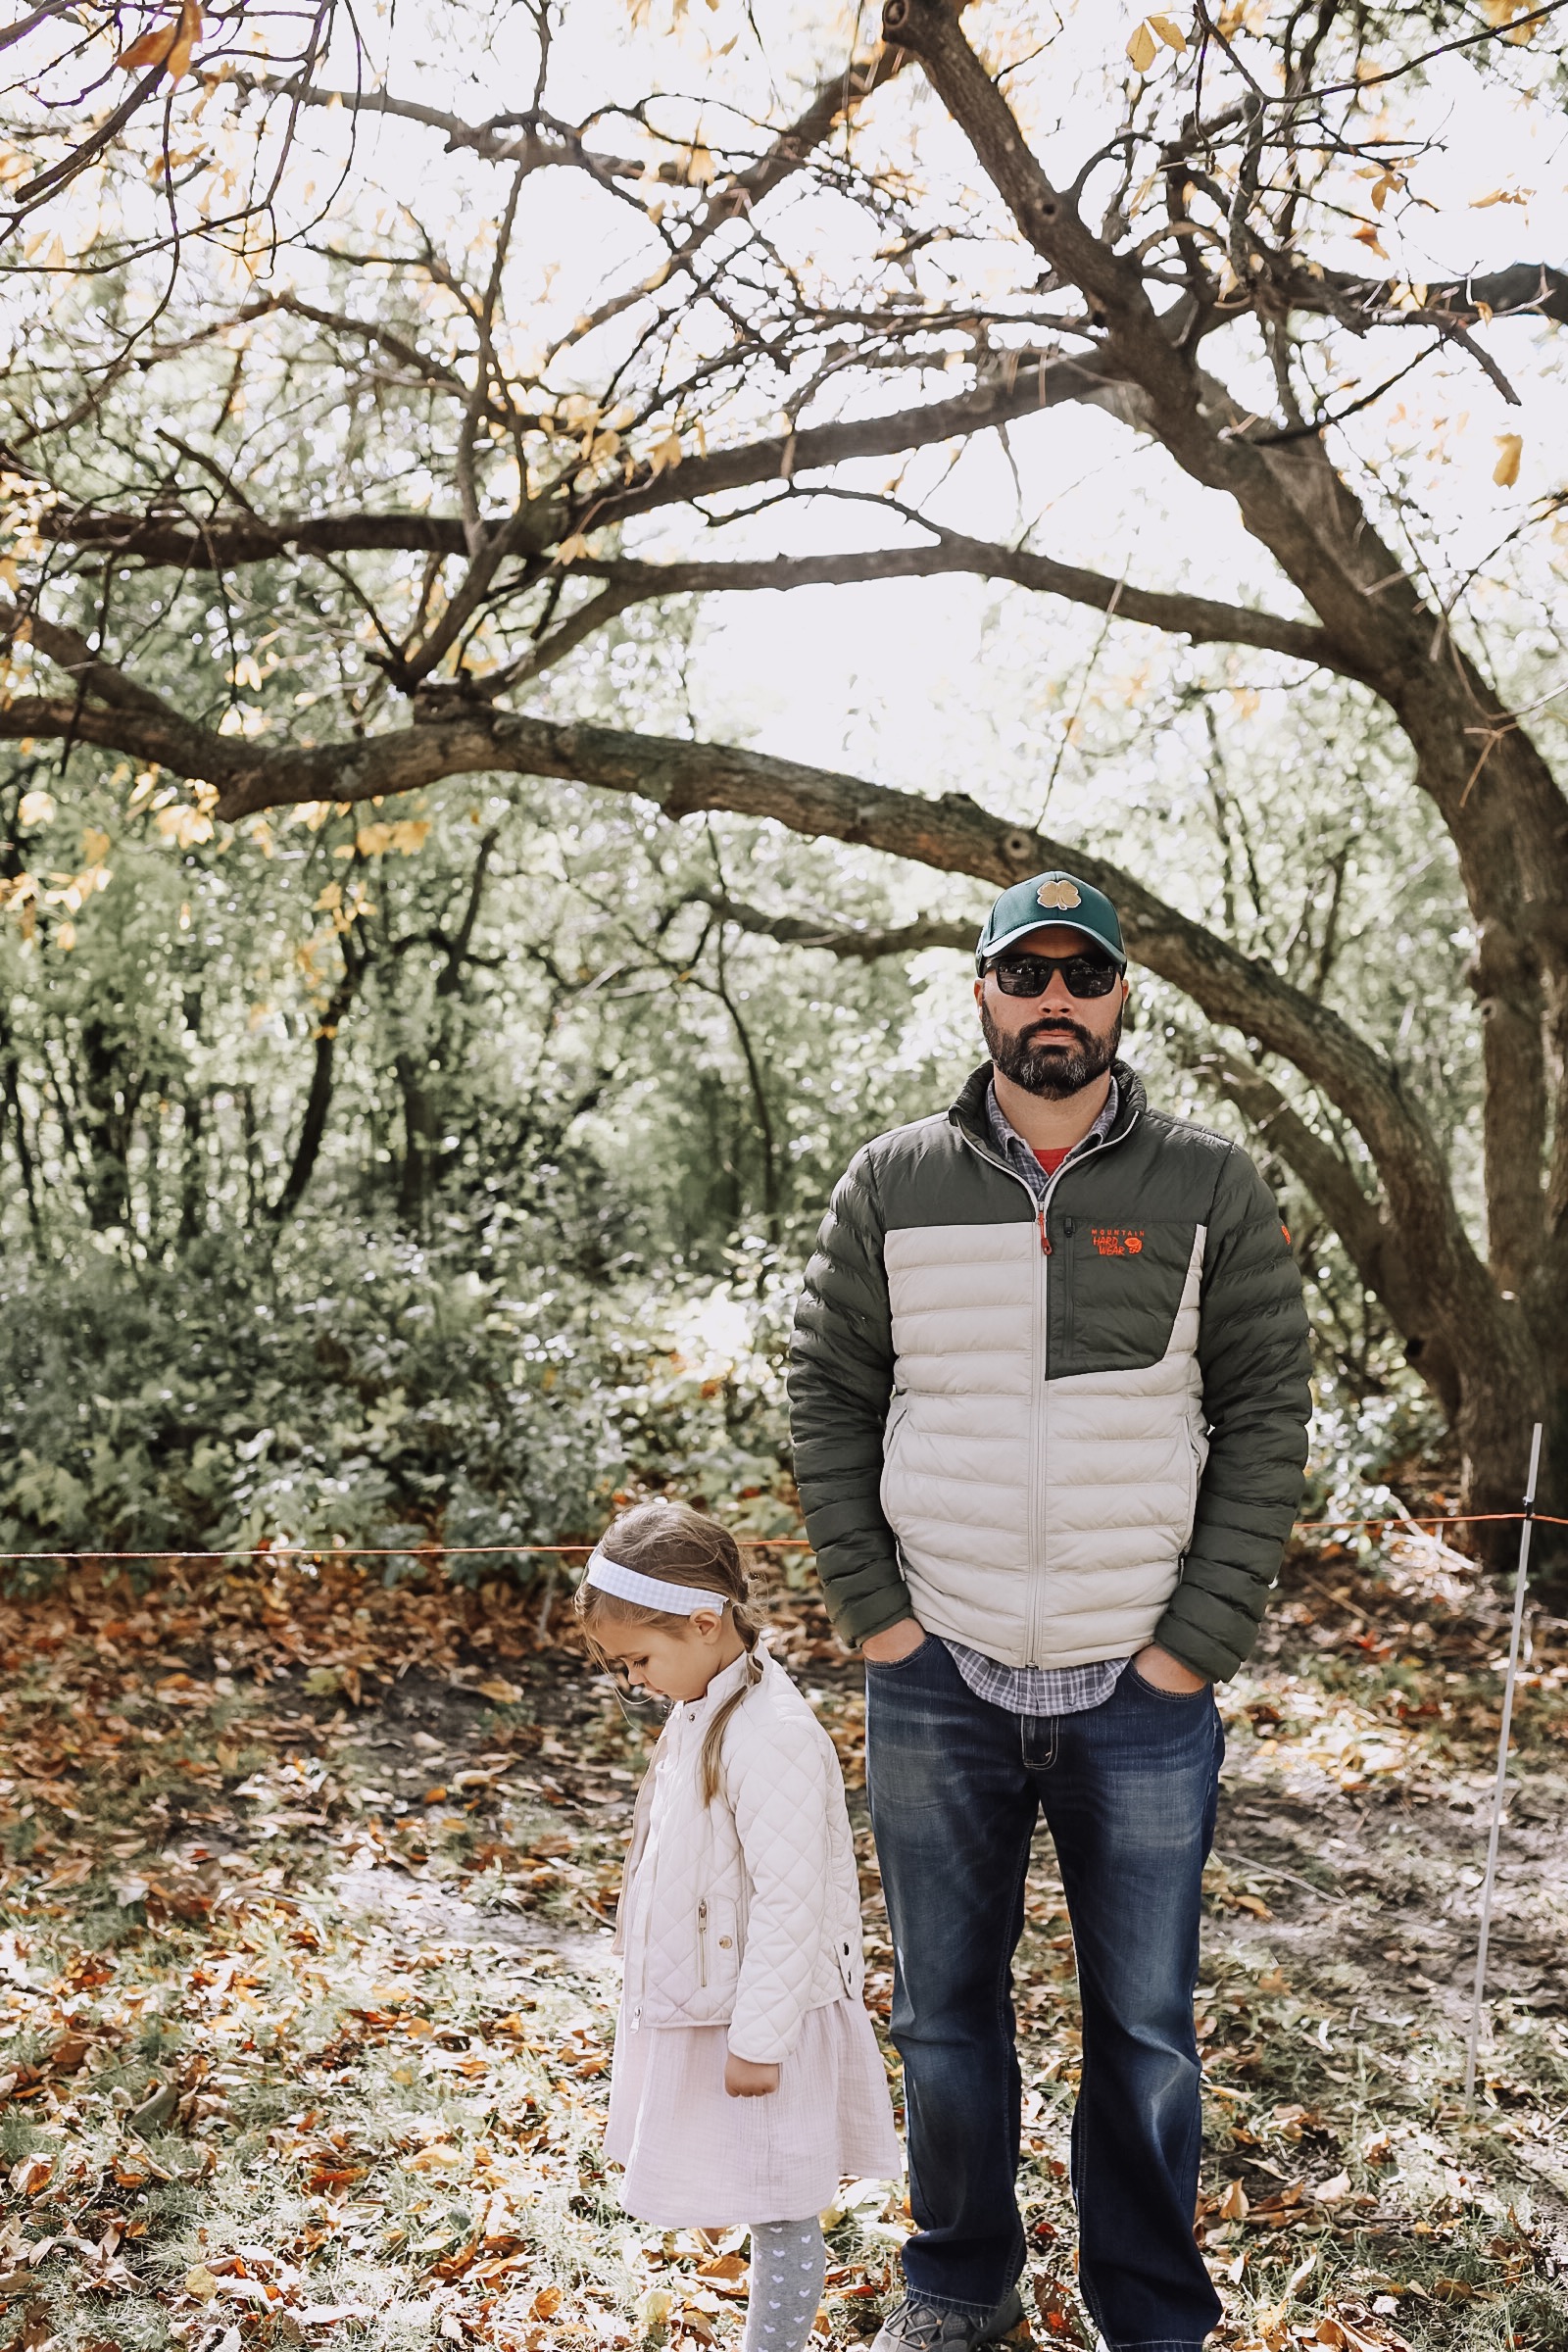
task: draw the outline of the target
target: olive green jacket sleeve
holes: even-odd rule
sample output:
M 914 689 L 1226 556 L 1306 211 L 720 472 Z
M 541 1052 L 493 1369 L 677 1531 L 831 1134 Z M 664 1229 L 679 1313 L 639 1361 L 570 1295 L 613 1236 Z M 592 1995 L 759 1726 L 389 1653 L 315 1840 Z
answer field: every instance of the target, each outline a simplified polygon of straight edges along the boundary
M 1182 1574 L 1154 1640 L 1196 1672 L 1220 1681 L 1233 1675 L 1250 1652 L 1300 1499 L 1310 1404 L 1308 1326 L 1298 1273 L 1272 1195 L 1246 1152 L 1233 1148 L 1217 1186 L 1205 1251 L 1198 1355 L 1210 1446 Z
M 898 1563 L 896 1543 L 879 1503 L 884 1431 L 893 1387 L 894 1355 L 888 1289 L 883 1259 L 883 1221 L 870 1153 L 860 1152 L 838 1184 L 808 1268 L 794 1326 L 789 1386 L 796 1479 L 829 1611 L 841 1638 L 852 1646 L 912 1615 L 910 1598 Z

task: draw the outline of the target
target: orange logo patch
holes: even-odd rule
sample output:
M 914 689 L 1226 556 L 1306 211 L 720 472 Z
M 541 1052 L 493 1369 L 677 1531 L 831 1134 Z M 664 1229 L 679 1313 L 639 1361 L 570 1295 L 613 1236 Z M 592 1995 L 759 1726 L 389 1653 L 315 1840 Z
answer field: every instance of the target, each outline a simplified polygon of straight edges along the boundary
M 1091 1239 L 1098 1254 L 1108 1256 L 1127 1256 L 1140 1254 L 1144 1245 L 1144 1233 L 1140 1230 L 1117 1228 L 1091 1228 Z

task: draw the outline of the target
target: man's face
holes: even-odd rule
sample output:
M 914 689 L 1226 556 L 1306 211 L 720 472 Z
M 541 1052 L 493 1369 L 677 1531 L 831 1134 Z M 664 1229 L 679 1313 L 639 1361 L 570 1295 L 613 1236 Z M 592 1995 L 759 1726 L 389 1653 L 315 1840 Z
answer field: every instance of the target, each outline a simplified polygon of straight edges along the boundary
M 1095 998 L 1072 997 L 1060 972 L 1053 973 L 1046 994 L 1036 999 L 1004 995 L 992 971 L 975 981 L 975 996 L 985 1039 L 997 1070 L 1028 1092 L 1057 1101 L 1079 1092 L 1109 1069 L 1120 1042 L 1123 1010 L 1130 991 L 1120 976 L 1107 994 Z M 1099 953 L 1094 941 L 1064 925 L 1046 925 L 1013 943 L 1006 953 L 1059 957 Z

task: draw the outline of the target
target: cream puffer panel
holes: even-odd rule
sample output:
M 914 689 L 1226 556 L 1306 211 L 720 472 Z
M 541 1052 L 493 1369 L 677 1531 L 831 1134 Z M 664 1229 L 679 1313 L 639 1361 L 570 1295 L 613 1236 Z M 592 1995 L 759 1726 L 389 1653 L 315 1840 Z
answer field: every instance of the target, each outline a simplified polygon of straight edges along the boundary
M 1180 1576 L 1207 1445 L 1197 1352 L 1205 1228 L 1198 1228 L 1165 1353 L 1150 1366 L 1045 1379 L 1045 1288 L 1051 1272 L 1033 1225 L 1008 1224 L 893 1229 L 884 1239 L 897 1372 L 885 1442 L 881 1500 L 921 1625 L 1010 1666 L 1061 1667 L 1131 1654 L 1150 1641 Z
M 620 1903 L 616 1944 L 624 1952 L 626 2009 L 633 2023 L 658 2027 L 727 2023 L 730 2052 L 759 2064 L 779 2061 L 793 2050 L 807 2010 L 860 1992 L 864 1972 L 858 1876 L 838 1759 L 829 1739 L 783 1668 L 766 1658 L 761 1679 L 730 1716 L 723 1736 L 720 1789 L 710 1806 L 703 1803 L 700 1756 L 712 1713 L 746 1681 L 745 1659 L 723 1670 L 701 1701 L 673 1707 L 639 1798 Z

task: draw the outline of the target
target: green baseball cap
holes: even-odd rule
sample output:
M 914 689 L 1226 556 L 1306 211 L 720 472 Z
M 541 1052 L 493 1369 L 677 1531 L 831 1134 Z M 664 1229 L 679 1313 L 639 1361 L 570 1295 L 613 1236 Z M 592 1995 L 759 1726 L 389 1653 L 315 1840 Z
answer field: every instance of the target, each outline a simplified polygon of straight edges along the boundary
M 979 939 L 976 954 L 977 971 L 983 974 L 990 959 L 1033 931 L 1050 926 L 1073 929 L 1098 945 L 1123 969 L 1128 961 L 1118 917 L 1111 901 L 1085 881 L 1058 869 L 1014 884 L 995 901 Z

